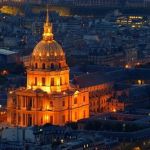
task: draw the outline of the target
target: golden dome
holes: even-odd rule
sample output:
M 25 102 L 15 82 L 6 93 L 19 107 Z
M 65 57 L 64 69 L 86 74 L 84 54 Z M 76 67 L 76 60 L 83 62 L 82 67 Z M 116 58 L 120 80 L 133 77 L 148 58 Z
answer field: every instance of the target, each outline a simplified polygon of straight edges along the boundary
M 47 11 L 46 23 L 45 21 L 44 26 L 43 38 L 35 47 L 32 54 L 32 58 L 36 59 L 38 58 L 43 59 L 48 61 L 49 60 L 64 59 L 65 57 L 63 56 L 65 56 L 64 52 L 62 48 L 53 38 L 52 27 L 52 23 L 49 22 L 48 10 Z
M 38 57 L 48 59 L 53 59 L 55 58 L 64 56 L 64 52 L 62 48 L 55 40 L 49 41 L 41 40 L 35 47 L 32 54 L 34 57 Z
M 50 71 L 49 70 L 55 71 L 53 70 L 59 70 L 63 69 L 68 68 L 68 65 L 66 63 L 65 54 L 62 48 L 53 38 L 52 27 L 52 23 L 49 22 L 48 10 L 47 9 L 47 13 L 46 22 L 44 24 L 44 28 L 43 37 L 41 41 L 36 45 L 33 51 L 31 58 L 30 68 L 35 69 L 44 69 L 44 71 L 46 70 Z

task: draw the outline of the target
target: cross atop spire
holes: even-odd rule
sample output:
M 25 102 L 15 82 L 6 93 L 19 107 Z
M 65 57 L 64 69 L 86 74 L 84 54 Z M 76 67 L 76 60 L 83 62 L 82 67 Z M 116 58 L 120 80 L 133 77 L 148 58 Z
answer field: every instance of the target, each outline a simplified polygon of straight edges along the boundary
M 46 22 L 44 24 L 44 29 L 43 36 L 43 40 L 48 41 L 52 41 L 53 39 L 52 27 L 52 23 L 49 22 L 49 13 L 48 4 L 47 7 L 46 12 L 47 10 L 46 18 Z

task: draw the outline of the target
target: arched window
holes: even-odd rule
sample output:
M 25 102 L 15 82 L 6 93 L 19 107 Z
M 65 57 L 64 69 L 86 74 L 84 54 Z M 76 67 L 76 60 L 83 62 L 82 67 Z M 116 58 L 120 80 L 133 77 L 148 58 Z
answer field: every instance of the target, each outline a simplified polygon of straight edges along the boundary
M 35 69 L 39 68 L 38 67 L 38 64 L 36 62 L 35 64 Z
M 45 63 L 42 64 L 42 69 L 45 69 Z
M 51 69 L 54 69 L 54 64 L 52 62 L 51 67 Z

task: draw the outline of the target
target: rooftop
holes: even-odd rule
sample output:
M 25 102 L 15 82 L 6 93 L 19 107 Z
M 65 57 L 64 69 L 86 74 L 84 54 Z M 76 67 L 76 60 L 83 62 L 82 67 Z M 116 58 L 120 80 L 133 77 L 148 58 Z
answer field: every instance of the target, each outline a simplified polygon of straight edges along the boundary
M 97 72 L 88 73 L 80 75 L 81 76 L 76 76 L 74 80 L 74 83 L 79 85 L 80 88 L 83 88 L 97 85 L 105 83 L 118 82 L 129 80 L 139 80 L 137 79 L 144 80 L 149 80 L 150 74 L 150 69 L 119 69 L 117 70 L 112 70 L 109 72 L 103 72 L 98 70 Z M 142 87 L 145 88 L 145 86 Z M 140 88 L 141 90 L 141 85 Z
M 4 49 L 0 49 L 0 54 L 3 55 L 10 55 L 18 53 L 16 52 Z

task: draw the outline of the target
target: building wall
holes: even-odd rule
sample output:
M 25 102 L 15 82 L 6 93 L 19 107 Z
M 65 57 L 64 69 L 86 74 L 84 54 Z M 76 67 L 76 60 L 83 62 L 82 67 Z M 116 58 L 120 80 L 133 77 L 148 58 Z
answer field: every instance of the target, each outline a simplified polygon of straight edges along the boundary
M 108 108 L 107 112 L 111 112 L 124 111 L 125 107 L 125 104 L 122 102 L 120 102 L 116 99 L 111 100 L 113 101 L 107 102 L 107 110 Z
M 30 92 L 23 90 L 16 92 L 9 94 L 8 102 L 7 106 L 8 112 L 7 121 L 11 124 L 21 126 L 42 125 L 46 123 L 50 123 L 56 125 L 63 125 L 68 122 L 75 122 L 78 120 L 89 117 L 89 96 L 87 91 L 74 91 L 74 93 L 70 94 L 66 93 L 62 94 L 62 93 L 55 95 L 50 95 L 45 93 L 41 94 L 34 93 L 30 91 Z
M 42 72 L 39 70 L 35 71 L 34 69 L 34 71 L 30 70 L 29 72 L 28 70 L 27 79 L 27 88 L 29 89 L 31 88 L 35 90 L 35 89 L 39 89 L 38 88 L 43 90 L 49 93 L 55 91 L 59 92 L 62 91 L 63 91 L 69 88 L 69 70 L 57 71 L 53 71 L 47 72 L 48 71 Z M 46 82 L 42 83 L 42 79 L 46 80 L 44 81 Z M 52 80 L 53 78 L 53 82 L 52 84 Z
M 114 92 L 119 96 L 120 93 L 120 95 L 124 92 L 126 92 L 123 90 L 118 92 L 113 90 L 114 86 L 113 82 L 108 82 L 106 83 L 105 83 L 97 85 L 84 88 L 83 89 L 87 90 L 89 93 L 89 107 L 90 115 L 93 115 L 99 113 L 106 112 L 110 112 L 123 111 L 125 108 L 125 103 L 120 101 L 116 97 L 114 100 Z

